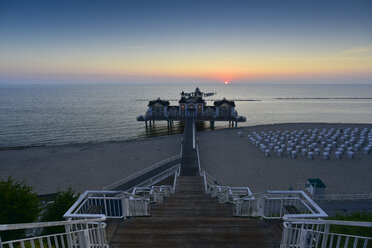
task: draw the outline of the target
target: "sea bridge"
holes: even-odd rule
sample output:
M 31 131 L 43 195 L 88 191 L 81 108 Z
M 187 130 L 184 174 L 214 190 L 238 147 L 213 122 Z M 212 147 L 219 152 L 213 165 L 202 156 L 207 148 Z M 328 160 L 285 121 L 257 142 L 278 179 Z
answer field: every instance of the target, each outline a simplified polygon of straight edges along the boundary
M 146 169 L 97 191 L 86 191 L 65 214 L 66 221 L 56 222 L 0 225 L 0 236 L 3 231 L 24 229 L 33 230 L 32 234 L 25 238 L 16 240 L 0 240 L 0 248 L 29 247 L 53 248 L 130 247 L 264 247 L 371 247 L 372 238 L 344 233 L 332 232 L 334 226 L 372 228 L 372 222 L 356 222 L 324 220 L 328 215 L 303 191 L 269 191 L 254 193 L 247 187 L 234 187 L 219 185 L 216 179 L 209 175 L 203 168 L 200 161 L 194 117 L 188 117 L 179 154 L 151 166 Z M 64 227 L 64 231 L 55 234 L 45 235 L 41 234 L 40 229 L 57 226 Z

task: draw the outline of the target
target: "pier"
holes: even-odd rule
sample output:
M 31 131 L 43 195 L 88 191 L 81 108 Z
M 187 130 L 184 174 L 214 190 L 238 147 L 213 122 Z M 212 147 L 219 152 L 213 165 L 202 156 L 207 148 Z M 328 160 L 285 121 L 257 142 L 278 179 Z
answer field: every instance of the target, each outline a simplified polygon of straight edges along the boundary
M 145 115 L 141 115 L 137 117 L 137 121 L 145 122 L 145 127 L 151 126 L 156 121 L 167 121 L 168 129 L 172 125 L 174 121 L 181 121 L 186 122 L 188 118 L 192 117 L 197 122 L 205 121 L 210 123 L 211 129 L 213 129 L 216 121 L 224 121 L 229 122 L 229 126 L 236 127 L 238 126 L 238 122 L 246 122 L 246 117 L 238 115 L 238 113 L 235 108 L 235 102 L 232 100 L 223 99 L 214 101 L 213 106 L 207 105 L 203 97 L 209 97 L 215 95 L 215 93 L 207 93 L 201 92 L 199 88 L 197 87 L 194 92 L 187 93 L 181 92 L 181 98 L 178 102 L 179 106 L 171 106 L 169 101 L 158 98 L 148 103 L 148 109 Z

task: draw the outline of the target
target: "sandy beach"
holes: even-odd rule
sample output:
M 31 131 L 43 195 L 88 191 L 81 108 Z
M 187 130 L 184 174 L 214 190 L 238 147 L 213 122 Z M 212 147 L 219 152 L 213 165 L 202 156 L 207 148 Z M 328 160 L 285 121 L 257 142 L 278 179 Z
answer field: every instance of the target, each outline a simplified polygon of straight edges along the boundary
M 327 160 L 317 157 L 313 160 L 302 157 L 294 159 L 287 157 L 281 157 L 274 155 L 267 157 L 254 145 L 249 142 L 247 135 L 253 132 L 285 130 L 304 130 L 317 128 L 321 129 L 357 127 L 362 128 L 366 127 L 371 128 L 371 124 L 367 125 L 359 124 L 331 124 L 306 123 L 302 124 L 285 124 L 265 125 L 235 129 L 221 130 L 216 130 L 212 132 L 203 132 L 198 134 L 201 161 L 202 167 L 219 181 L 220 184 L 234 186 L 248 186 L 254 192 L 259 192 L 267 190 L 287 190 L 291 187 L 296 190 L 299 184 L 304 184 L 308 178 L 320 178 L 326 186 L 326 194 L 372 193 L 372 154 L 367 155 L 360 152 L 356 153 L 355 159 L 350 159 L 344 158 L 340 160 L 333 159 Z M 237 135 L 238 131 L 242 131 L 242 138 Z
M 118 180 L 126 177 L 151 165 L 172 156 L 179 154 L 180 150 L 180 143 L 181 135 L 175 135 L 120 142 L 110 142 L 94 144 L 68 145 L 63 146 L 27 148 L 19 150 L 4 150 L 0 151 L 0 179 L 6 179 L 9 175 L 18 180 L 25 181 L 27 185 L 32 186 L 35 192 L 39 194 L 44 194 L 53 193 L 71 187 L 78 192 L 83 192 L 86 190 L 97 190 Z
M 372 128 L 372 124 L 330 124 L 307 123 L 303 124 L 284 124 L 266 125 L 199 132 L 198 139 L 202 167 L 218 180 L 220 184 L 234 186 L 249 186 L 253 192 L 260 192 L 266 190 L 285 190 L 290 188 L 297 189 L 298 185 L 305 183 L 307 178 L 319 178 L 327 185 L 326 194 L 367 193 L 372 193 L 372 154 L 357 153 L 355 159 L 329 160 L 324 160 L 318 157 L 313 160 L 301 157 L 295 159 L 275 156 L 267 157 L 254 145 L 249 142 L 247 135 L 253 132 L 318 128 L 344 128 L 365 127 Z M 143 139 L 124 142 L 109 142 L 105 143 L 27 148 L 19 150 L 0 150 L 0 178 L 4 179 L 11 175 L 18 180 L 23 180 L 39 194 L 53 193 L 60 189 L 71 187 L 78 192 L 86 190 L 101 189 L 105 186 L 180 152 L 180 141 L 182 134 L 169 136 Z M 242 138 L 237 135 L 238 131 L 243 133 Z

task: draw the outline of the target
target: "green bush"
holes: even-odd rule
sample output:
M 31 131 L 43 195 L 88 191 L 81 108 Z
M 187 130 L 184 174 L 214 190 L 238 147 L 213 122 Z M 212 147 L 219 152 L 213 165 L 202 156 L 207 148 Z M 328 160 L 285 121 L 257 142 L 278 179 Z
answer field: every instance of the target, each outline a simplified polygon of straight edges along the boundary
M 55 197 L 53 203 L 49 204 L 46 208 L 44 213 L 41 219 L 42 222 L 56 221 L 60 221 L 64 220 L 63 216 L 70 207 L 74 204 L 78 197 L 70 187 L 68 190 L 64 191 L 59 191 Z M 49 234 L 56 233 L 64 231 L 64 226 L 59 226 L 61 227 L 52 227 L 45 229 L 45 234 Z
M 38 217 L 41 210 L 40 206 L 40 202 L 36 194 L 32 192 L 32 187 L 27 186 L 22 182 L 16 181 L 10 177 L 6 180 L 0 180 L 0 224 L 4 224 L 27 223 L 36 221 Z M 1 232 L 0 234 L 3 241 L 8 240 L 12 240 L 20 238 L 24 236 L 24 230 L 18 230 L 14 231 Z

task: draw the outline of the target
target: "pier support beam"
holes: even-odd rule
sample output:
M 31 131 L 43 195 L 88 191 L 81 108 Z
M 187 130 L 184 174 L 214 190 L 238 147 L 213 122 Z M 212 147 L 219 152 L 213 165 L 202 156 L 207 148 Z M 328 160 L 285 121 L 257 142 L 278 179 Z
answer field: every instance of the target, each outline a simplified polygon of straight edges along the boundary
M 236 120 L 235 122 L 235 128 L 239 127 L 238 126 L 238 122 Z
M 146 120 L 145 122 L 145 124 L 146 130 L 148 128 L 148 124 Z

